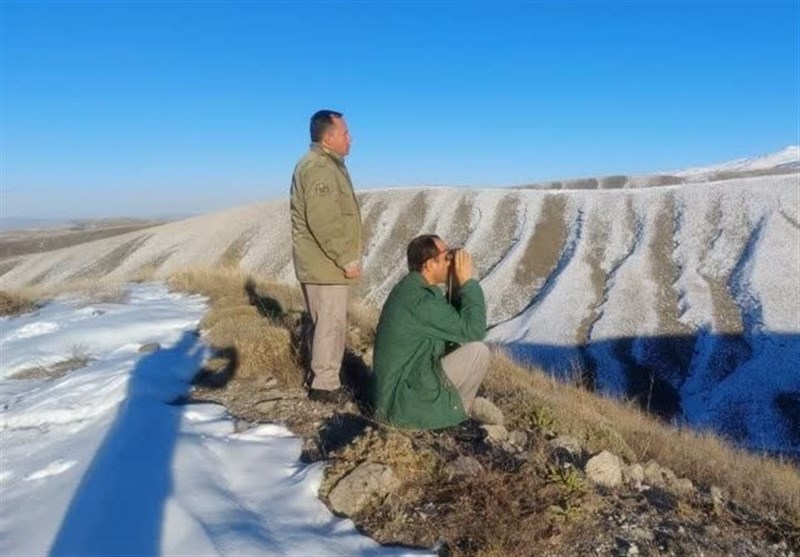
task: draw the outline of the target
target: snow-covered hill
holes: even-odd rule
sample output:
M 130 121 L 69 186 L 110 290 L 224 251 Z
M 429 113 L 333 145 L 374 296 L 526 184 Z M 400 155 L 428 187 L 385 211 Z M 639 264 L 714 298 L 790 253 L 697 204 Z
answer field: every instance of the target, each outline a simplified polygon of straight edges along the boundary
M 452 245 L 463 245 L 473 252 L 478 273 L 487 296 L 491 340 L 510 346 L 518 356 L 541 364 L 557 374 L 580 368 L 597 389 L 629 397 L 673 420 L 711 428 L 757 449 L 800 451 L 800 177 L 796 173 L 637 189 L 550 191 L 523 189 L 395 189 L 360 193 L 366 235 L 365 276 L 358 292 L 370 303 L 380 304 L 405 271 L 405 244 L 417 234 L 436 232 Z M 288 203 L 279 201 L 238 208 L 62 250 L 3 261 L 0 266 L 2 289 L 32 284 L 57 285 L 69 280 L 121 280 L 148 270 L 161 277 L 185 267 L 233 264 L 264 276 L 292 283 Z
M 775 153 L 753 157 L 739 159 L 709 166 L 689 168 L 672 172 L 670 174 L 687 178 L 693 181 L 717 174 L 724 173 L 765 171 L 769 170 L 786 171 L 800 171 L 800 146 L 789 146 Z

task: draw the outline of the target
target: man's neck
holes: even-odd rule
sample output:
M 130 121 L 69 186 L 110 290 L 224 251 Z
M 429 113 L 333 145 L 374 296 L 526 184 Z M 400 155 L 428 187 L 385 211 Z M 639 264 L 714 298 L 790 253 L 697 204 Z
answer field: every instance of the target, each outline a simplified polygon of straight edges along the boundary
M 324 143 L 320 142 L 321 143 L 315 143 L 312 145 L 317 145 L 321 150 L 332 157 L 339 162 L 344 162 L 344 157 L 336 151 Z
M 432 286 L 438 284 L 435 280 L 430 274 L 425 271 L 421 271 L 420 273 L 424 280 L 428 286 Z

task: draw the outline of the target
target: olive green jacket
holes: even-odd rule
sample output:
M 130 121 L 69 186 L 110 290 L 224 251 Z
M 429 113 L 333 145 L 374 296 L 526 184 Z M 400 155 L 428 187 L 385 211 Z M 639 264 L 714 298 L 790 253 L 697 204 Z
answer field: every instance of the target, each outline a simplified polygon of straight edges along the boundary
M 363 245 L 361 215 L 350 178 L 341 156 L 313 142 L 310 150 L 297 164 L 293 174 L 290 198 L 290 207 L 292 227 L 293 259 L 296 275 L 300 283 L 321 284 L 348 284 L 354 281 L 343 276 L 345 267 L 360 264 Z
M 447 342 L 462 343 L 483 340 L 486 329 L 486 310 L 483 292 L 477 280 L 471 279 L 461 287 L 459 303 L 454 306 L 448 303 L 439 287 L 427 284 L 420 272 L 410 272 L 392 290 L 383 307 L 377 330 L 374 351 L 374 379 L 372 395 L 376 418 L 398 427 L 436 429 L 456 425 L 467 418 L 459 393 L 443 371 L 440 360 L 444 356 Z

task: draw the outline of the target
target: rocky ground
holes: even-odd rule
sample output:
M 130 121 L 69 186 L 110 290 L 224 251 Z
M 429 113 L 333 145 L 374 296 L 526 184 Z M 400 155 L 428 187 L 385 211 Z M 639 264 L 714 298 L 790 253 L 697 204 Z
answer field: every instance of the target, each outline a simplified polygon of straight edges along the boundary
M 505 430 L 502 411 L 483 398 L 482 409 L 471 427 L 480 433 L 471 437 L 462 430 L 440 434 L 389 430 L 360 414 L 356 403 L 333 405 L 308 401 L 302 389 L 283 389 L 274 381 L 232 382 L 221 388 L 202 386 L 202 378 L 192 398 L 220 402 L 240 419 L 243 430 L 255 423 L 274 422 L 285 424 L 306 440 L 302 458 L 308 462 L 327 459 L 331 464 L 320 494 L 335 513 L 351 517 L 364 532 L 383 543 L 438 548 L 439 555 L 480 555 L 513 548 L 514 553 L 536 555 L 681 555 L 792 556 L 800 554 L 800 533 L 793 526 L 743 508 L 715 486 L 698 486 L 654 462 L 624 464 L 620 458 L 606 451 L 589 455 L 577 440 L 545 429 Z M 487 503 L 487 513 L 508 505 L 517 507 L 508 513 L 521 522 L 530 539 L 518 539 L 523 532 L 511 533 L 502 525 L 504 516 L 483 516 L 459 500 L 473 492 L 488 475 L 492 481 L 530 486 L 536 493 L 517 493 L 521 500 Z M 412 458 L 396 454 L 404 451 L 421 453 L 430 461 L 429 477 L 415 476 L 412 486 L 403 482 L 403 473 L 385 462 Z M 407 444 L 391 448 L 395 454 L 388 458 L 379 449 L 346 451 L 369 437 L 386 440 L 402 438 Z M 494 533 L 505 540 L 500 546 L 491 539 Z M 497 497 L 509 495 L 506 485 Z

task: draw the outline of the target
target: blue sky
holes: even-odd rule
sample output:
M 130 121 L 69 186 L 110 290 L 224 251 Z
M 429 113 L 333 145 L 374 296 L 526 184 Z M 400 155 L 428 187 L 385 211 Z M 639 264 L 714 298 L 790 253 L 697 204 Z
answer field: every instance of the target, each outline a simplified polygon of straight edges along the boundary
M 2 216 L 55 217 L 131 216 L 203 212 L 287 195 L 292 167 L 308 146 L 308 117 L 320 107 L 344 111 L 355 140 L 348 162 L 357 189 L 411 185 L 499 186 L 592 175 L 654 172 L 768 153 L 800 142 L 800 12 L 798 0 L 783 2 L 376 2 L 38 2 L 1 0 L 0 9 Z

